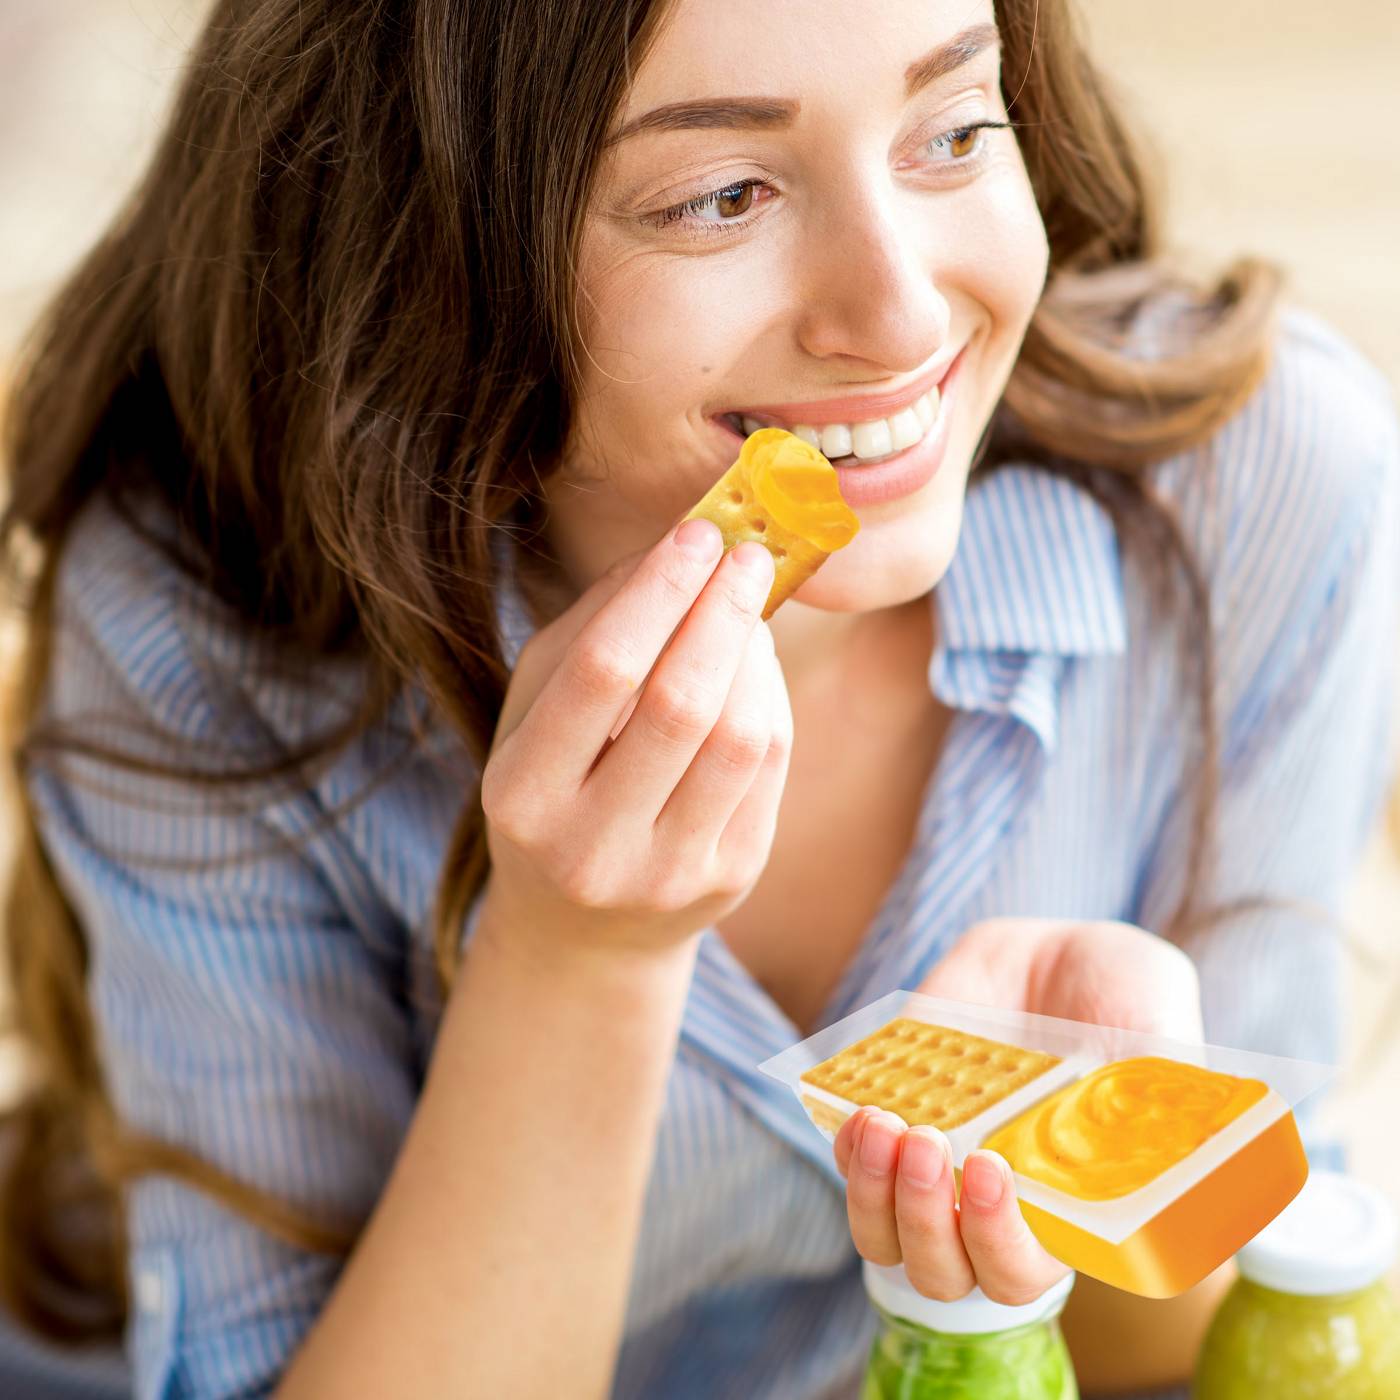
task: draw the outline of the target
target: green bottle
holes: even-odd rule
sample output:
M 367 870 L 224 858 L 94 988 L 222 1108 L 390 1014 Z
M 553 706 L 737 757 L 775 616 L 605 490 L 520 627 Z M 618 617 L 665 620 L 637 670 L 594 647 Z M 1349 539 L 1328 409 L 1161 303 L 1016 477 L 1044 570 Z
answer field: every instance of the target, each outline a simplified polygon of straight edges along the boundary
M 902 1266 L 883 1267 L 864 1263 L 865 1287 L 881 1323 L 870 1356 L 860 1400 L 1079 1400 L 1072 1364 L 1057 1321 L 1076 1277 L 1071 1273 L 1032 1303 L 1015 1307 L 992 1302 L 977 1288 L 960 1300 L 944 1303 L 923 1296 L 911 1286 Z
M 1313 1172 L 1297 1198 L 1235 1257 L 1241 1274 L 1222 1302 L 1207 1333 L 1197 1364 L 1193 1400 L 1394 1400 L 1400 1397 L 1400 1305 L 1386 1279 L 1396 1263 L 1397 1227 L 1394 1209 L 1376 1189 L 1335 1172 Z

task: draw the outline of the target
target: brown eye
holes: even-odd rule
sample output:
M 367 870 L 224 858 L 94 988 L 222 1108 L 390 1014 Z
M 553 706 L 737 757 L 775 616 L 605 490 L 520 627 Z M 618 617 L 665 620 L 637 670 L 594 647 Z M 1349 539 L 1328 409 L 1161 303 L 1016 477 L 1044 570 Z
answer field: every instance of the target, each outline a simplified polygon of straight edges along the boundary
M 978 154 L 982 132 L 985 127 L 1004 125 L 1003 123 L 984 123 L 946 132 L 932 139 L 926 148 L 935 165 L 973 164 L 972 158 Z
M 728 190 L 721 191 L 716 198 L 716 209 L 722 216 L 731 217 L 745 213 L 751 207 L 754 187 L 751 183 Z
M 673 225 L 688 225 L 693 229 L 703 225 L 706 233 L 722 232 L 730 225 L 736 231 L 746 226 L 747 221 L 741 217 L 754 205 L 754 190 L 763 182 L 752 181 L 738 182 L 719 190 L 712 191 L 664 210 L 657 214 L 644 216 L 642 221 L 663 229 Z
M 965 130 L 952 133 L 947 137 L 947 147 L 951 155 L 959 159 L 965 158 L 972 153 L 976 147 L 978 138 L 978 129 L 971 128 Z

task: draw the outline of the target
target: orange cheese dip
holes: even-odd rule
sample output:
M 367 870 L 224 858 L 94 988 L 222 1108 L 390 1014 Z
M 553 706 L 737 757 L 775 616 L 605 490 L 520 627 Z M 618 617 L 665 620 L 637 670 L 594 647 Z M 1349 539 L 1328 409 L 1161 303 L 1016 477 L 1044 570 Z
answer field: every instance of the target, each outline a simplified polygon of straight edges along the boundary
M 757 502 L 776 522 L 829 553 L 846 546 L 859 530 L 859 520 L 840 494 L 836 471 L 819 450 L 782 429 L 761 429 L 748 436 L 740 452 Z
M 1143 1186 L 1180 1161 L 1265 1096 L 1268 1087 L 1261 1081 L 1241 1078 L 1165 1058 L 1143 1057 L 1108 1064 L 1055 1093 L 991 1135 L 983 1145 L 1002 1154 L 1014 1169 L 1033 1180 L 1085 1201 L 1117 1199 Z

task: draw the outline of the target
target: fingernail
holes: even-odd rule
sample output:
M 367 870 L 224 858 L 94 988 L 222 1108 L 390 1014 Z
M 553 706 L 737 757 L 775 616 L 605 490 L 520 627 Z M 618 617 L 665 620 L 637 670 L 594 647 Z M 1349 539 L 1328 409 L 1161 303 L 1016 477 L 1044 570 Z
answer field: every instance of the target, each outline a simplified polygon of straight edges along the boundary
M 874 1176 L 888 1175 L 893 1169 L 898 1150 L 898 1141 L 887 1115 L 882 1113 L 870 1118 L 866 1123 L 861 1145 L 861 1164 L 864 1170 Z
M 768 567 L 768 561 L 771 557 L 766 547 L 754 541 L 745 541 L 733 550 L 734 563 L 748 572 L 759 573 L 764 572 Z
M 998 1165 L 992 1158 L 980 1153 L 972 1153 L 966 1160 L 963 1167 L 962 1196 L 976 1206 L 986 1208 L 994 1207 L 1000 1203 L 1004 1192 L 1004 1180 Z
M 712 559 L 717 556 L 723 543 L 721 533 L 714 523 L 706 519 L 696 518 L 684 521 L 677 529 L 674 536 L 677 546 L 693 558 L 700 561 Z
M 928 1189 L 936 1185 L 942 1176 L 945 1162 L 945 1151 L 939 1139 L 933 1136 L 936 1130 L 920 1126 L 911 1128 L 905 1136 L 900 1156 L 900 1171 L 906 1181 L 917 1188 Z

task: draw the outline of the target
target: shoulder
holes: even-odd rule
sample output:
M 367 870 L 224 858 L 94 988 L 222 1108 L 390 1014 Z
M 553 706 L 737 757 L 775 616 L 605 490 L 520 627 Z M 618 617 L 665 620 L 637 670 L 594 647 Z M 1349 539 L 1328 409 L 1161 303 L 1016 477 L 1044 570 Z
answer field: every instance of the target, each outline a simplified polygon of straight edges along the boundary
M 1151 481 L 1177 516 L 1208 590 L 1227 743 L 1258 733 L 1263 714 L 1303 704 L 1302 683 L 1327 668 L 1348 667 L 1357 686 L 1380 686 L 1374 652 L 1385 649 L 1396 626 L 1396 599 L 1400 592 L 1400 429 L 1394 395 L 1383 374 L 1355 346 L 1315 314 L 1287 307 L 1279 317 L 1267 374 L 1240 410 L 1204 444 L 1153 469 Z
M 416 840 L 436 844 L 476 774 L 471 756 L 454 731 L 431 716 L 420 693 L 404 690 L 377 719 L 362 715 L 367 679 L 364 661 L 292 654 L 225 603 L 175 552 L 170 512 L 152 505 L 133 513 L 97 496 L 75 518 L 55 567 L 47 667 L 24 767 L 31 792 L 42 787 L 65 818 L 120 852 L 224 850 L 238 827 L 239 849 L 262 849 L 267 831 L 292 834 L 308 858 L 334 868 L 336 882 L 363 868 L 370 883 L 400 880 Z M 372 900 L 366 889 L 346 897 L 359 908 Z
M 1345 558 L 1386 525 L 1400 477 L 1400 431 L 1393 392 L 1379 369 L 1337 331 L 1311 312 L 1288 306 L 1279 317 L 1266 375 L 1242 408 L 1201 447 L 1161 464 L 1153 473 L 1154 484 L 1176 504 L 1204 571 L 1228 593 L 1263 577 L 1294 595 L 1345 567 Z
M 352 712 L 357 693 L 353 671 L 304 661 L 295 668 L 179 559 L 169 511 L 150 504 L 131 511 L 100 494 L 82 507 L 61 547 L 53 583 L 51 627 L 43 689 L 32 722 L 26 765 L 28 790 L 48 809 L 53 840 L 65 826 L 74 838 L 150 866 L 145 858 L 264 852 L 274 832 L 315 828 L 334 803 L 365 789 L 388 746 L 376 731 L 332 752 L 324 742 Z M 307 858 L 336 839 L 329 829 L 302 847 Z
M 306 658 L 310 678 L 280 669 L 265 640 L 168 551 L 168 518 L 130 515 L 97 498 L 82 509 L 65 542 L 55 574 L 48 667 L 24 760 L 24 780 L 42 837 L 92 938 L 105 926 L 133 945 L 193 919 L 192 951 L 217 936 L 216 921 L 296 920 L 298 929 L 354 927 L 376 954 L 399 958 L 406 930 L 424 928 L 442 844 L 461 803 L 464 751 L 445 732 L 411 733 L 405 706 L 342 743 L 334 738 L 362 695 L 361 671 Z
M 100 493 L 82 508 L 62 545 L 54 580 L 51 653 L 44 714 L 57 721 L 127 728 L 137 723 L 150 741 L 205 748 L 214 759 L 233 750 L 240 759 L 258 761 L 309 741 L 347 711 L 357 692 L 358 673 L 346 664 L 319 664 L 295 669 L 271 642 L 180 562 L 173 519 L 164 507 L 151 503 L 128 508 Z
M 210 729 L 206 650 L 236 638 L 236 631 L 218 618 L 212 602 L 167 551 L 173 536 L 159 512 L 147 509 L 139 518 L 126 514 L 101 492 L 81 509 L 61 546 L 54 579 L 52 622 L 53 634 L 47 709 L 63 719 L 89 709 L 106 713 L 137 711 L 173 734 L 195 737 Z
M 1220 469 L 1237 534 L 1266 521 L 1273 512 L 1310 523 L 1309 536 L 1322 539 L 1338 527 L 1363 526 L 1383 497 L 1393 492 L 1400 463 L 1400 433 L 1393 394 L 1381 371 L 1334 329 L 1313 314 L 1291 307 L 1281 315 L 1269 373 L 1251 401 L 1221 433 Z

